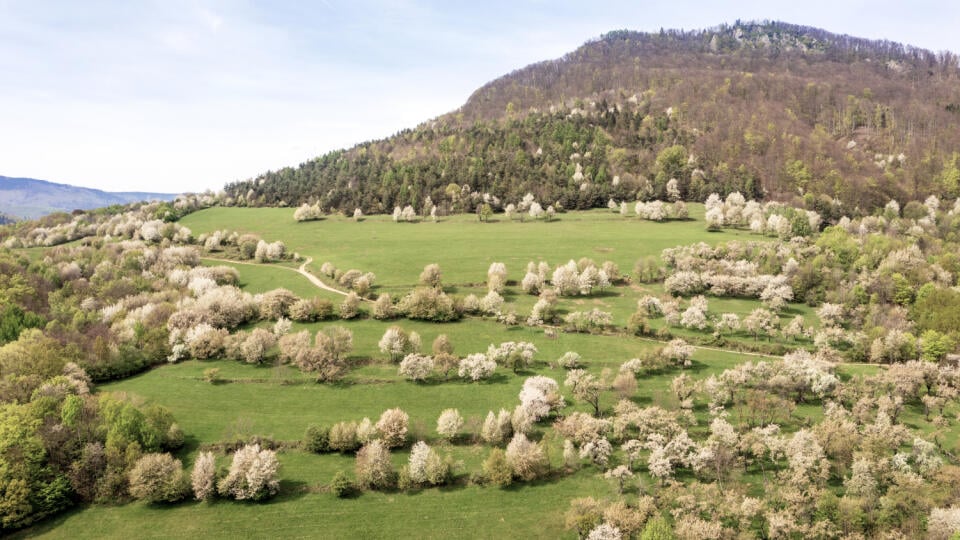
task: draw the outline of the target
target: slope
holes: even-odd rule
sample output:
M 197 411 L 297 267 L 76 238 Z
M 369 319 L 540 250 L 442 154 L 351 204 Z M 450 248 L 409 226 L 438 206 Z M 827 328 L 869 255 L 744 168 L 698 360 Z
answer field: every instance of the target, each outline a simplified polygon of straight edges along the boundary
M 742 23 L 702 31 L 612 32 L 559 59 L 535 64 L 507 75 L 478 89 L 461 109 L 379 141 L 372 141 L 226 187 L 238 205 L 277 205 L 319 201 L 325 207 L 345 211 L 384 212 L 409 203 L 419 210 L 435 203 L 443 211 L 471 211 L 484 202 L 504 204 L 530 192 L 546 203 L 558 203 L 567 209 L 603 206 L 609 199 L 664 198 L 666 181 L 676 177 L 684 199 L 701 201 L 711 192 L 743 191 L 750 196 L 788 200 L 815 209 L 827 217 L 874 209 L 890 199 L 918 199 L 933 193 L 951 197 L 960 195 L 960 90 L 956 55 L 833 34 L 822 30 L 774 22 Z

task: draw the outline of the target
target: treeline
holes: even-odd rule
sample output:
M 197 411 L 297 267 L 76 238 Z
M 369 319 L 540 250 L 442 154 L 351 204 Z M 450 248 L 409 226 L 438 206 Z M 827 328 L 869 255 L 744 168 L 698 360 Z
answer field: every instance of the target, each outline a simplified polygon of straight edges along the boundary
M 622 31 L 608 34 L 557 60 L 534 64 L 479 88 L 460 110 L 384 140 L 374 141 L 227 186 L 227 193 L 236 203 L 250 206 L 312 203 L 343 212 L 385 213 L 397 206 L 424 207 L 427 198 L 445 211 L 474 211 L 485 192 L 507 202 L 530 192 L 540 200 L 566 208 L 600 207 L 609 201 L 663 199 L 665 182 L 676 177 L 685 200 L 703 200 L 711 193 L 739 192 L 751 197 L 803 202 L 802 196 L 840 200 L 850 216 L 877 208 L 891 199 L 922 199 L 931 194 L 956 197 L 960 190 L 960 130 L 956 130 L 960 101 L 956 57 L 882 41 L 865 40 L 782 23 L 742 24 L 705 31 L 646 34 Z

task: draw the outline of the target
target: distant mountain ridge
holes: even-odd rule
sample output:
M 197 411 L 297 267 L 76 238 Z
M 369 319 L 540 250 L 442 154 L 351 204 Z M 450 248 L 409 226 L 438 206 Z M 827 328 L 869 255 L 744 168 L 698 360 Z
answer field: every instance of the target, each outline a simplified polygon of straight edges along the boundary
M 79 209 L 86 210 L 118 204 L 125 204 L 141 201 L 156 200 L 169 201 L 174 199 L 177 194 L 142 192 L 110 192 L 29 178 L 19 178 L 0 176 L 0 213 L 10 217 L 24 219 L 35 219 L 54 212 L 68 212 Z

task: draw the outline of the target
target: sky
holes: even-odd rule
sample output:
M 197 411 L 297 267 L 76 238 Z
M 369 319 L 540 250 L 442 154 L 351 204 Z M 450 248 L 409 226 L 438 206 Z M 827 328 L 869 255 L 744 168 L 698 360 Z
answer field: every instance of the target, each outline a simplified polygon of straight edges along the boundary
M 933 50 L 960 52 L 960 3 L 951 1 L 830 0 L 654 1 L 486 0 L 482 2 L 451 0 L 246 0 L 83 0 L 0 0 L 0 175 L 37 178 L 112 191 L 199 192 L 286 166 L 294 166 L 327 152 L 387 136 L 458 108 L 482 84 L 528 64 L 559 57 L 610 30 L 657 31 L 662 28 L 702 29 L 739 20 L 778 20 L 860 37 L 892 40 Z

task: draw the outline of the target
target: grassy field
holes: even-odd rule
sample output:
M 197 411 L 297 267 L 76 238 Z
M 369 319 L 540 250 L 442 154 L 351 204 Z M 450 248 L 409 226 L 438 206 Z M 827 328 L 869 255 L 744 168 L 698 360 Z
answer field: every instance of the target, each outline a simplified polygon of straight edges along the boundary
M 525 377 L 540 373 L 563 383 L 565 371 L 552 365 L 566 350 L 581 353 L 586 368 L 594 374 L 615 373 L 620 364 L 663 344 L 635 337 L 574 334 L 546 335 L 541 328 L 507 327 L 489 320 L 470 318 L 455 323 L 433 324 L 403 320 L 386 323 L 370 319 L 294 325 L 294 329 L 315 332 L 334 323 L 351 329 L 355 347 L 348 360 L 355 365 L 345 380 L 335 385 L 320 385 L 290 366 L 249 365 L 230 360 L 190 361 L 164 366 L 128 379 L 98 386 L 99 392 L 123 392 L 170 409 L 188 437 L 178 456 L 190 466 L 200 445 L 257 436 L 288 442 L 299 439 L 308 425 L 378 417 L 386 408 L 401 407 L 411 416 L 411 438 L 427 440 L 460 462 L 456 486 L 412 492 L 369 493 L 342 501 L 325 490 L 335 471 L 353 472 L 353 456 L 313 455 L 295 449 L 281 452 L 281 495 L 264 504 L 186 502 L 168 507 L 138 503 L 116 506 L 93 506 L 72 511 L 20 533 L 17 537 L 70 538 L 158 538 L 200 536 L 212 538 L 398 538 L 500 537 L 575 538 L 575 533 L 563 530 L 563 516 L 572 498 L 586 496 L 614 499 L 617 490 L 592 466 L 554 478 L 505 490 L 465 485 L 469 474 L 478 470 L 489 449 L 471 440 L 487 411 L 515 407 Z M 553 264 L 583 257 L 616 261 L 628 273 L 638 258 L 658 254 L 663 248 L 703 240 L 758 239 L 742 232 L 706 233 L 701 220 L 661 224 L 639 221 L 600 211 L 563 214 L 557 223 L 496 222 L 482 225 L 469 215 L 443 219 L 440 223 L 396 224 L 383 215 L 357 222 L 337 217 L 303 225 L 293 221 L 291 209 L 213 209 L 190 215 L 183 222 L 197 234 L 223 228 L 260 234 L 267 240 L 283 240 L 290 250 L 315 259 L 314 268 L 329 260 L 341 268 L 376 272 L 381 291 L 400 292 L 411 289 L 425 263 L 439 262 L 450 292 L 483 294 L 487 267 L 492 260 L 506 262 L 512 280 L 519 280 L 527 261 L 543 259 Z M 538 347 L 536 366 L 517 375 L 501 368 L 491 380 L 479 383 L 433 380 L 419 385 L 402 379 L 376 346 L 384 331 L 392 324 L 420 333 L 426 350 L 438 334 L 447 334 L 459 356 L 485 351 L 489 345 L 509 341 L 531 341 Z M 340 296 L 319 290 L 287 266 L 232 264 L 240 273 L 240 286 L 255 294 L 283 286 L 302 297 L 319 296 L 339 301 Z M 566 311 L 596 307 L 614 313 L 614 323 L 623 326 L 643 294 L 664 294 L 657 284 L 622 286 L 592 297 L 565 299 L 560 306 Z M 682 371 L 674 367 L 639 379 L 634 401 L 641 405 L 678 406 L 669 384 Z M 698 349 L 687 372 L 699 380 L 753 358 L 727 351 Z M 457 407 L 467 422 L 456 445 L 439 441 L 434 431 L 440 411 Z M 710 311 L 746 314 L 759 304 L 751 300 L 710 298 Z M 505 295 L 508 307 L 526 315 L 535 299 L 511 285 Z M 800 404 L 787 431 L 823 415 L 819 403 Z M 560 468 L 559 442 L 549 428 L 538 431 L 550 442 L 552 465 Z M 701 424 L 690 431 L 698 437 L 705 436 L 708 414 L 702 402 L 695 409 Z M 842 377 L 875 373 L 878 367 L 841 366 Z M 921 410 L 907 409 L 904 420 L 926 430 Z M 203 381 L 203 370 L 218 367 L 223 382 L 213 385 Z M 802 314 L 812 322 L 810 307 L 792 304 L 784 317 Z M 608 390 L 600 402 L 608 412 L 618 398 Z M 588 408 L 567 395 L 567 413 Z M 396 465 L 406 463 L 407 449 L 393 453 Z M 753 486 L 759 480 L 749 475 L 740 479 Z M 694 217 L 702 216 L 702 206 L 693 206 Z
M 743 231 L 706 232 L 702 221 L 703 205 L 689 204 L 692 220 L 658 223 L 623 217 L 608 211 L 573 212 L 562 214 L 553 223 L 508 221 L 502 215 L 491 223 L 479 223 L 474 215 L 460 215 L 442 218 L 440 222 L 394 223 L 390 216 L 371 216 L 359 222 L 339 216 L 333 216 L 319 221 L 298 223 L 292 219 L 293 209 L 275 208 L 212 208 L 186 216 L 181 222 L 197 235 L 223 228 L 258 234 L 268 241 L 283 239 L 289 251 L 313 258 L 315 268 L 328 261 L 343 270 L 354 268 L 375 273 L 381 289 L 388 292 L 407 290 L 415 284 L 424 266 L 431 263 L 440 264 L 446 285 L 484 283 L 490 262 L 505 262 L 511 280 L 521 281 L 528 261 L 546 260 L 552 266 L 585 257 L 601 262 L 607 260 L 615 261 L 628 274 L 638 259 L 648 255 L 658 255 L 665 248 L 702 241 L 713 243 L 734 239 L 755 240 L 762 238 Z
M 438 413 L 446 407 L 457 407 L 474 429 L 488 409 L 513 408 L 524 378 L 538 372 L 562 381 L 565 372 L 545 364 L 567 349 L 581 351 L 591 372 L 612 367 L 653 344 L 636 339 L 564 334 L 553 341 L 532 330 L 509 330 L 490 322 L 472 321 L 430 329 L 427 325 L 402 325 L 422 331 L 426 339 L 441 331 L 450 335 L 459 350 L 472 351 L 503 339 L 530 339 L 538 345 L 540 362 L 533 370 L 516 375 L 504 370 L 491 383 L 452 382 L 417 384 L 398 378 L 396 371 L 370 344 L 387 325 L 373 321 L 349 323 L 358 344 L 354 359 L 374 357 L 340 385 L 316 385 L 294 370 L 242 364 L 231 360 L 191 361 L 159 368 L 129 379 L 100 386 L 100 391 L 126 392 L 170 408 L 189 437 L 179 457 L 191 464 L 199 444 L 257 435 L 283 440 L 299 439 L 308 424 L 378 417 L 381 411 L 398 405 L 411 415 L 411 431 L 415 438 L 425 438 L 461 462 L 461 478 L 478 468 L 488 449 L 465 442 L 455 445 L 440 444 L 433 431 Z M 577 496 L 615 497 L 615 489 L 590 466 L 571 476 L 503 490 L 473 486 L 423 490 L 415 493 L 366 493 L 356 499 L 340 500 L 323 490 L 336 470 L 352 473 L 353 457 L 331 454 L 318 456 L 290 450 L 282 454 L 282 494 L 262 506 L 231 502 L 195 503 L 161 506 L 138 503 L 115 507 L 94 506 L 66 514 L 27 531 L 30 537 L 71 538 L 204 536 L 213 538 L 246 537 L 309 537 L 420 538 L 465 537 L 491 538 L 514 534 L 535 538 L 573 538 L 561 525 L 569 500 Z M 675 407 L 668 384 L 681 371 L 673 369 L 641 379 L 635 402 Z M 696 363 L 687 371 L 699 379 L 745 360 L 736 354 L 700 350 L 695 355 Z M 226 383 L 211 385 L 202 381 L 203 369 L 218 367 Z M 814 403 L 797 408 L 797 418 L 820 416 L 820 406 Z M 617 399 L 608 392 L 601 403 L 610 408 Z M 857 366 L 847 374 L 876 371 L 869 366 Z M 400 451 L 393 456 L 398 465 L 404 463 L 408 452 Z M 568 412 L 585 408 L 568 397 Z
M 462 215 L 443 218 L 439 222 L 396 223 L 388 216 L 371 216 L 359 222 L 336 215 L 319 221 L 299 223 L 292 219 L 292 208 L 212 208 L 186 216 L 181 222 L 197 234 L 225 228 L 246 233 L 257 233 L 267 240 L 282 239 L 290 252 L 314 259 L 310 269 L 318 276 L 321 263 L 329 261 L 342 270 L 354 268 L 377 274 L 374 292 L 402 295 L 414 287 L 424 266 L 436 262 L 441 268 L 446 292 L 461 296 L 486 294 L 486 272 L 491 262 L 505 262 L 510 280 L 517 283 L 523 278 L 527 262 L 544 260 L 553 265 L 588 257 L 599 263 L 611 259 L 626 274 L 630 274 L 636 261 L 646 256 L 659 256 L 663 249 L 703 241 L 713 244 L 729 240 L 764 241 L 769 239 L 738 230 L 707 233 L 702 222 L 703 205 L 690 204 L 691 220 L 655 223 L 600 210 L 564 213 L 554 223 L 509 221 L 502 216 L 490 223 L 479 223 L 474 216 Z M 612 313 L 615 325 L 624 326 L 643 295 L 666 296 L 661 284 L 635 284 L 619 286 L 588 297 L 562 298 L 560 314 L 595 308 Z M 286 270 L 270 265 L 236 265 L 250 292 L 264 292 L 282 284 L 302 296 L 322 296 L 338 301 L 337 295 L 314 288 L 303 278 L 285 276 Z M 733 312 L 743 317 L 760 305 L 754 299 L 710 298 L 711 313 Z M 525 318 L 537 298 L 523 293 L 516 283 L 505 291 L 504 313 L 513 310 Z M 782 314 L 784 323 L 796 315 L 803 315 L 808 324 L 817 324 L 812 309 L 802 304 L 791 304 Z M 675 334 L 691 336 L 695 333 L 674 328 Z M 748 342 L 751 338 L 743 333 L 733 339 Z M 663 320 L 652 320 L 653 328 L 664 326 Z
M 282 286 L 302 298 L 318 297 L 325 298 L 335 302 L 340 302 L 344 299 L 342 295 L 320 289 L 312 284 L 304 277 L 294 272 L 290 266 L 251 264 L 239 263 L 213 258 L 206 258 L 201 261 L 206 266 L 227 266 L 235 268 L 240 274 L 239 286 L 248 292 L 256 294 L 270 291 Z

